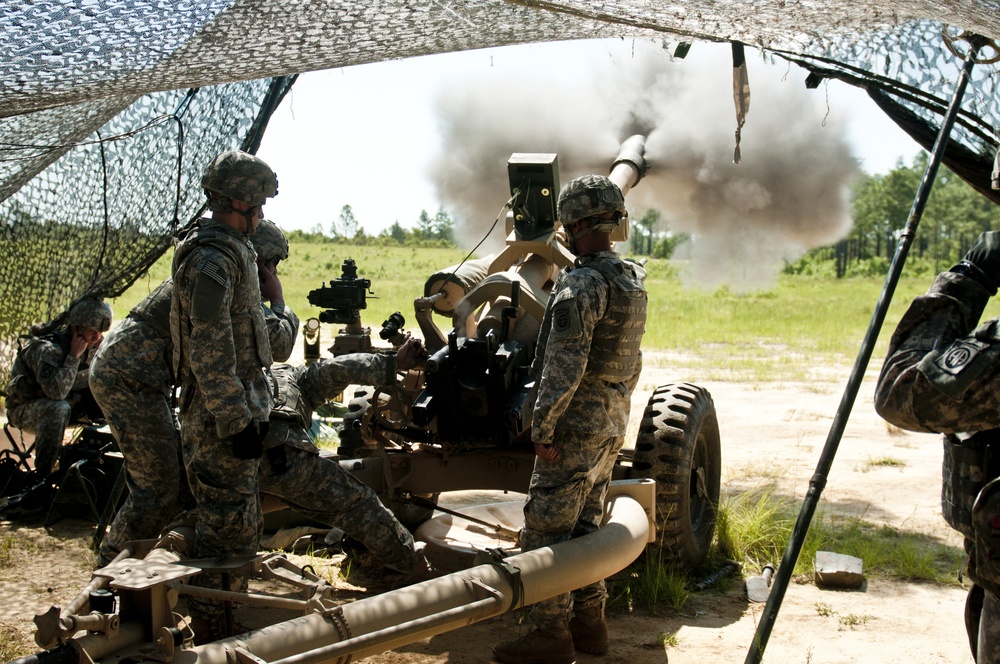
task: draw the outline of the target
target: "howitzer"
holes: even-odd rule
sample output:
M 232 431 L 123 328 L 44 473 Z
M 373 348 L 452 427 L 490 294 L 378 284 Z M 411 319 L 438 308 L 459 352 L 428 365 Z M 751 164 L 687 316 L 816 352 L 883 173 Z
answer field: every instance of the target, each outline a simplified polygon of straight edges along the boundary
M 502 613 L 607 577 L 628 565 L 647 546 L 656 546 L 664 563 L 692 567 L 704 559 L 713 536 L 721 469 L 718 423 L 710 394 L 687 382 L 660 386 L 650 395 L 635 442 L 616 461 L 604 525 L 593 534 L 524 554 L 510 536 L 522 524 L 520 503 L 464 509 L 469 518 L 450 523 L 432 515 L 439 494 L 470 489 L 526 493 L 535 457 L 529 440 L 535 384 L 530 369 L 547 296 L 559 270 L 574 263 L 554 211 L 559 184 L 556 155 L 515 154 L 508 165 L 510 188 L 507 246 L 500 254 L 441 272 L 427 281 L 414 306 L 430 355 L 423 371 L 410 370 L 396 384 L 358 392 L 341 436 L 338 463 L 370 487 L 426 547 L 425 553 L 446 576 L 349 604 L 336 603 L 329 585 L 273 554 L 233 560 L 190 561 L 184 554 L 188 534 L 173 531 L 164 544 L 134 543 L 114 564 L 98 572 L 92 585 L 66 609 L 54 608 L 38 618 L 38 645 L 51 650 L 29 660 L 86 664 L 154 661 L 303 664 L 361 658 Z M 187 623 L 174 616 L 178 596 L 209 593 L 214 599 L 302 611 L 304 616 L 221 641 L 195 647 Z M 370 286 L 349 261 L 341 279 L 310 294 L 310 301 L 336 313 L 355 347 L 371 349 L 370 332 L 359 320 Z M 235 574 L 297 584 L 305 599 L 199 589 L 187 583 L 195 574 Z M 626 140 L 612 166 L 611 177 L 626 194 L 645 173 L 642 136 Z M 404 335 L 402 316 L 382 324 L 389 338 Z M 453 325 L 446 334 L 433 322 L 432 313 L 448 317 Z M 355 447 L 347 443 L 349 431 L 359 435 Z M 109 605 L 104 590 L 111 590 L 116 600 Z

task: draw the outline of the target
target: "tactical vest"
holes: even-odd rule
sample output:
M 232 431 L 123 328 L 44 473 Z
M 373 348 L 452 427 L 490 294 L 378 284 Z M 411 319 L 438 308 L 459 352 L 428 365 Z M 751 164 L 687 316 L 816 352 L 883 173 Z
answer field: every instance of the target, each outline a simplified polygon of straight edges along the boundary
M 230 315 L 234 339 L 252 339 L 256 350 L 256 358 L 244 353 L 237 353 L 237 376 L 244 379 L 255 374 L 260 369 L 271 365 L 272 359 L 267 328 L 261 303 L 253 250 L 239 241 L 236 237 L 222 228 L 210 225 L 198 226 L 176 249 L 172 270 L 175 277 L 184 273 L 184 264 L 197 247 L 210 246 L 221 251 L 237 264 L 242 266 L 240 282 L 234 284 Z M 174 371 L 182 383 L 186 380 L 182 344 L 174 344 Z M 187 330 L 177 330 L 186 341 Z M 171 325 L 176 324 L 172 316 Z M 182 284 L 174 284 L 179 288 Z
M 943 437 L 944 447 L 944 457 L 942 471 L 942 490 L 941 499 L 943 516 L 949 525 L 970 539 L 975 537 L 972 520 L 972 509 L 981 490 L 990 481 L 1000 476 L 1000 428 L 976 433 L 968 437 L 961 438 L 953 434 L 947 434 Z
M 69 339 L 66 331 L 62 330 L 38 337 L 31 337 L 26 340 L 17 352 L 11 371 L 6 390 L 5 404 L 8 410 L 33 400 L 44 397 L 45 394 L 32 369 L 24 359 L 31 345 L 43 341 L 48 341 L 62 348 L 68 355 Z
M 605 314 L 595 327 L 587 368 L 588 374 L 610 383 L 622 382 L 632 379 L 641 367 L 641 356 L 640 347 L 644 332 L 647 312 L 647 295 L 643 286 L 645 272 L 640 266 L 610 257 L 597 257 L 586 262 L 584 266 L 594 269 L 604 276 L 610 286 L 608 307 Z
M 297 382 L 293 378 L 294 368 L 287 364 L 277 364 L 272 366 L 266 372 L 270 378 L 273 405 L 270 416 L 293 421 L 306 429 L 311 425 L 312 413 L 302 396 Z
M 172 277 L 163 282 L 151 293 L 139 303 L 131 309 L 130 314 L 140 319 L 145 323 L 158 335 L 166 339 L 170 339 L 170 311 L 172 303 L 173 287 Z

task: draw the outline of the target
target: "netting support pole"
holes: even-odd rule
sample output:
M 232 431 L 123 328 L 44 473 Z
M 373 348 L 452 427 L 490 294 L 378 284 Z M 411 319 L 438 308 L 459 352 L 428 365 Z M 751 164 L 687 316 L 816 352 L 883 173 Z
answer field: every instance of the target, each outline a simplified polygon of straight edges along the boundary
M 970 46 L 951 103 L 945 115 L 910 211 L 905 228 L 902 232 L 881 293 L 857 357 L 814 474 L 783 557 L 775 575 L 774 582 L 744 664 L 760 664 L 779 609 L 805 540 L 806 535 L 831 467 L 888 308 L 924 209 L 975 63 L 977 55 L 985 40 L 977 35 L 968 38 Z
M 284 97 L 291 88 L 298 75 L 273 78 L 271 83 L 252 126 L 244 140 L 241 149 L 251 154 L 256 154 L 262 140 L 265 131 L 273 112 L 277 109 Z

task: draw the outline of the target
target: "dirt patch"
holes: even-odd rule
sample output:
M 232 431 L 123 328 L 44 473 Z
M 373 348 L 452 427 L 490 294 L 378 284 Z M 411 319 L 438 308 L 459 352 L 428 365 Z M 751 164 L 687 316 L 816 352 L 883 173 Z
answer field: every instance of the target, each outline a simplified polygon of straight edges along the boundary
M 807 579 L 798 579 L 787 589 L 767 646 L 765 661 L 770 663 L 913 662 L 972 662 L 962 620 L 966 590 L 958 586 L 870 579 L 860 591 L 820 590 Z M 824 447 L 850 370 L 833 368 L 831 379 L 804 384 L 768 385 L 694 381 L 707 388 L 715 400 L 722 435 L 723 489 L 730 492 L 769 484 L 777 494 L 802 500 Z M 886 425 L 874 412 L 871 402 L 874 384 L 870 375 L 860 390 L 820 501 L 819 511 L 864 515 L 865 520 L 926 536 L 960 549 L 961 540 L 940 517 L 941 446 L 938 436 L 902 432 Z M 609 616 L 612 645 L 608 657 L 579 656 L 579 662 L 648 662 L 695 663 L 744 661 L 764 605 L 747 603 L 736 580 L 696 594 L 682 611 L 615 613 Z M 92 528 L 78 521 L 63 520 L 46 529 L 0 522 L 0 540 L 14 538 L 17 549 L 0 570 L 0 636 L 12 634 L 30 644 L 33 631 L 32 616 L 54 604 L 63 606 L 87 583 L 93 558 L 87 549 Z M 490 644 L 519 630 L 514 615 L 504 615 L 367 659 L 378 663 L 488 662 Z M 672 370 L 651 367 L 644 372 L 633 405 L 633 430 L 654 387 L 677 379 Z M 357 598 L 378 588 L 358 583 L 343 594 Z M 891 457 L 892 465 L 877 463 Z

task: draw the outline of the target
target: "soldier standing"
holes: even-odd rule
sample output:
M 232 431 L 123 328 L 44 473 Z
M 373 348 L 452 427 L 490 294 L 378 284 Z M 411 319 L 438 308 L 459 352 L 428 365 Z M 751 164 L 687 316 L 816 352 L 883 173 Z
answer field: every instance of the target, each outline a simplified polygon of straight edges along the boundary
M 972 651 L 977 662 L 1000 662 L 1000 538 L 994 522 L 1000 517 L 1000 440 L 993 429 L 1000 428 L 1000 318 L 977 324 L 991 296 L 996 295 L 1000 279 L 1000 232 L 982 233 L 960 263 L 936 277 L 926 294 L 916 297 L 892 335 L 875 394 L 875 409 L 884 419 L 906 430 L 944 433 L 942 512 L 948 524 L 963 534 L 969 558 L 967 572 L 973 584 L 967 599 L 965 619 Z
M 71 421 L 93 421 L 95 413 L 88 387 L 88 375 L 92 350 L 101 343 L 104 333 L 110 328 L 113 312 L 107 303 L 94 299 L 81 299 L 71 306 L 64 320 L 58 319 L 46 325 L 33 328 L 31 335 L 21 339 L 6 390 L 6 405 L 9 421 L 12 426 L 35 434 L 34 467 L 36 480 L 42 480 L 50 474 L 57 461 L 65 432 Z
M 645 271 L 635 263 L 624 261 L 614 250 L 609 236 L 625 214 L 624 199 L 619 187 L 605 176 L 587 175 L 571 181 L 559 192 L 558 217 L 567 232 L 570 250 L 578 256 L 573 268 L 560 273 L 549 298 L 539 334 L 534 368 L 539 384 L 532 425 L 532 439 L 537 456 L 524 509 L 525 523 L 521 538 L 523 550 L 532 550 L 593 532 L 599 527 L 615 459 L 624 442 L 632 394 L 641 370 L 640 346 L 646 319 Z M 497 643 L 492 650 L 495 658 L 509 664 L 569 664 L 575 660 L 575 650 L 602 655 L 609 649 L 604 610 L 607 594 L 604 581 L 534 604 L 530 616 L 535 629 L 522 637 Z
M 350 384 L 375 385 L 391 385 L 395 383 L 397 370 L 407 370 L 421 364 L 427 355 L 420 341 L 411 338 L 393 354 L 357 353 L 322 359 L 305 366 L 273 365 L 268 372 L 272 380 L 274 403 L 264 444 L 265 451 L 260 470 L 260 491 L 277 496 L 296 511 L 322 522 L 342 528 L 348 535 L 361 542 L 385 566 L 410 575 L 410 580 L 418 580 L 431 571 L 426 559 L 414 546 L 412 535 L 379 500 L 375 492 L 342 468 L 336 460 L 322 457 L 309 434 L 313 413 L 319 407 L 342 392 Z
M 199 511 L 192 554 L 198 558 L 257 553 L 261 517 L 256 480 L 270 408 L 269 392 L 263 369 L 273 362 L 261 301 L 260 284 L 250 238 L 260 223 L 264 201 L 277 194 L 277 177 L 261 159 L 243 152 L 225 152 L 207 166 L 202 182 L 213 217 L 199 220 L 176 249 L 172 269 L 173 299 L 170 317 L 174 372 L 180 385 L 179 410 L 182 449 L 188 480 Z M 203 642 L 228 636 L 221 602 L 190 596 L 188 603 L 195 631 Z M 193 580 L 199 586 L 220 588 L 222 579 L 204 572 Z M 234 579 L 239 588 L 247 579 Z
M 156 537 L 176 514 L 194 505 L 183 469 L 179 427 L 175 414 L 174 385 L 169 317 L 173 293 L 172 279 L 168 278 L 134 308 L 122 323 L 108 334 L 91 364 L 90 385 L 95 398 L 103 410 L 125 459 L 128 495 L 102 542 L 99 559 L 101 565 L 108 564 L 129 541 Z M 292 352 L 300 321 L 291 309 L 285 305 L 280 281 L 277 276 L 277 264 L 288 257 L 288 243 L 281 230 L 270 220 L 262 220 L 251 240 L 256 253 L 262 295 L 272 303 L 264 312 L 272 354 L 279 361 L 287 360 Z

